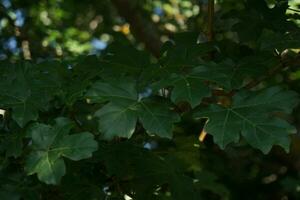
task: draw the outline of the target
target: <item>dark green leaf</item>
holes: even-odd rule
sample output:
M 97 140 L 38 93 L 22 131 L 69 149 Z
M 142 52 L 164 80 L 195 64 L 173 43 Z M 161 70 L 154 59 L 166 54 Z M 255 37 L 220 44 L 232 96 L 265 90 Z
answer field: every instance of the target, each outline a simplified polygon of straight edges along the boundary
M 148 133 L 153 134 L 154 133 L 161 137 L 173 138 L 172 137 L 172 131 L 173 125 L 174 123 L 179 121 L 179 116 L 171 110 L 170 104 L 169 106 L 167 102 L 156 100 L 157 101 L 147 99 L 147 100 L 142 101 L 141 104 L 142 109 L 140 111 L 140 120 L 144 127 L 147 131 Z
M 277 87 L 273 87 L 262 91 L 256 94 L 236 94 L 230 107 L 224 107 L 217 105 L 212 105 L 207 108 L 201 109 L 201 108 L 195 113 L 195 117 L 208 117 L 208 122 L 205 127 L 205 131 L 214 136 L 214 140 L 223 150 L 226 145 L 232 142 L 238 142 L 240 138 L 240 134 L 242 134 L 249 144 L 265 153 L 269 152 L 273 145 L 281 145 L 287 152 L 289 149 L 290 140 L 289 135 L 294 132 L 294 128 L 282 119 L 278 118 L 275 118 L 274 113 L 279 112 L 290 113 L 297 104 L 298 100 L 297 94 L 293 92 L 283 90 Z
M 87 132 L 69 135 L 68 134 L 73 125 L 68 119 L 62 118 L 57 118 L 55 126 L 51 126 L 43 124 L 35 124 L 29 129 L 28 134 L 32 140 L 32 150 L 27 159 L 25 169 L 29 175 L 37 173 L 39 179 L 44 182 L 48 184 L 58 184 L 61 178 L 65 173 L 65 166 L 64 161 L 62 157 L 66 157 L 70 159 L 75 161 L 91 157 L 93 152 L 97 150 L 97 142 L 93 139 L 93 135 Z
M 117 83 L 110 84 L 101 82 L 96 82 L 90 90 L 88 91 L 87 96 L 91 101 L 101 103 L 109 101 L 110 103 L 107 104 L 95 113 L 95 116 L 99 118 L 99 130 L 103 133 L 105 138 L 110 139 L 117 136 L 130 138 L 134 132 L 137 120 L 139 119 L 142 123 L 145 129 L 151 134 L 156 134 L 162 137 L 166 137 L 171 138 L 172 134 L 172 129 L 173 123 L 178 121 L 179 117 L 171 110 L 170 105 L 168 105 L 162 101 L 158 101 L 158 102 L 145 99 L 141 96 L 138 99 L 138 95 L 134 85 L 131 80 L 121 80 Z
M 12 116 L 15 121 L 22 127 L 26 125 L 29 121 L 37 119 L 39 110 L 46 110 L 54 92 L 56 91 L 57 83 L 53 82 L 47 78 L 46 72 L 42 72 L 42 69 L 28 63 L 22 63 L 18 65 L 6 66 L 7 67 L 6 71 L 2 74 L 0 86 L 0 100 L 1 98 L 0 106 L 6 109 L 12 108 Z

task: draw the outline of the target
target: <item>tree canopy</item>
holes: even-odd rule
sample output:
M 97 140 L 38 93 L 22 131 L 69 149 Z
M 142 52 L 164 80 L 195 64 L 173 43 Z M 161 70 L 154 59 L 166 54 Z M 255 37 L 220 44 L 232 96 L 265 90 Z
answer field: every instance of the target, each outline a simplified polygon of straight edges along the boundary
M 83 200 L 134 199 L 141 200 L 150 199 L 175 200 L 198 199 L 209 200 L 300 199 L 299 115 L 300 69 L 300 2 L 296 0 L 225 0 L 87 0 L 83 1 L 67 0 L 0 0 L 0 200 L 74 199 Z

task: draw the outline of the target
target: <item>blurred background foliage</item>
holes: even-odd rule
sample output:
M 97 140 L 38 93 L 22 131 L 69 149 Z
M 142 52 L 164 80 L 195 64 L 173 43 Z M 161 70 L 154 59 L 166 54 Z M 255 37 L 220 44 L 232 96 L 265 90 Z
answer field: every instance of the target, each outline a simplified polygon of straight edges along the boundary
M 122 7 L 121 0 L 86 0 L 82 1 L 70 0 L 0 0 L 0 60 L 8 59 L 12 61 L 23 59 L 41 60 L 48 59 L 72 58 L 84 54 L 94 54 L 99 55 L 114 43 L 130 44 L 140 49 L 148 48 L 152 52 L 154 47 L 143 37 L 148 34 L 159 39 L 152 43 L 162 43 L 172 38 L 174 34 L 187 31 L 200 33 L 199 40 L 207 40 L 204 34 L 207 30 L 206 19 L 207 0 L 133 0 L 127 1 L 127 7 Z M 263 155 L 243 144 L 234 147 L 229 147 L 224 151 L 220 151 L 213 143 L 211 137 L 207 137 L 204 143 L 199 143 L 197 136 L 199 128 L 187 115 L 186 123 L 178 128 L 174 142 L 167 141 L 157 138 L 147 140 L 138 138 L 133 139 L 137 141 L 143 141 L 144 148 L 154 150 L 158 155 L 174 151 L 174 155 L 193 170 L 199 171 L 197 180 L 200 188 L 205 191 L 202 195 L 209 199 L 236 199 L 275 200 L 300 199 L 300 150 L 299 133 L 294 138 L 291 154 L 286 154 L 280 149 L 274 148 L 270 155 Z M 274 33 L 262 30 L 267 26 L 285 33 L 285 29 L 280 22 L 282 16 L 280 10 L 275 10 L 269 17 L 273 18 L 273 24 L 266 24 L 259 12 L 263 8 L 264 1 L 252 1 L 254 5 L 246 5 L 245 1 L 227 0 L 217 0 L 215 7 L 215 40 L 222 41 L 242 42 L 250 46 L 254 45 L 264 32 L 267 39 L 273 39 Z M 286 11 L 290 22 L 300 25 L 300 0 L 293 0 L 289 2 L 289 7 Z M 288 71 L 290 87 L 299 92 L 300 81 L 300 70 Z M 86 174 L 86 179 L 96 179 L 95 175 L 101 178 L 108 178 L 94 168 L 87 172 L 83 165 L 76 170 Z M 46 191 L 49 199 L 54 199 L 53 191 L 57 193 L 58 188 L 51 187 Z M 27 181 L 22 176 L 14 174 L 11 178 L 11 182 Z M 26 182 L 28 188 L 23 188 L 27 196 L 37 195 L 30 191 L 31 183 Z M 78 186 L 70 184 L 66 176 L 64 187 L 74 190 Z M 270 9 L 282 1 L 268 0 L 267 4 Z M 138 30 L 141 21 L 150 29 L 143 32 Z M 247 27 L 238 24 L 242 19 L 249 23 Z M 296 122 L 300 122 L 300 117 L 297 110 L 295 114 Z M 88 196 L 98 191 L 87 191 Z M 79 102 L 73 107 L 82 107 Z M 277 80 L 282 79 L 279 74 Z M 299 48 L 294 48 L 297 53 Z
M 138 46 L 139 44 L 132 35 L 131 26 L 135 24 L 128 24 L 125 19 L 120 16 L 113 2 L 118 3 L 118 1 L 100 0 L 102 1 L 90 0 L 81 1 L 67 0 L 42 0 L 38 1 L 30 0 L 1 0 L 0 21 L 0 32 L 1 36 L 0 43 L 1 47 L 0 54 L 0 59 L 9 58 L 17 59 L 22 58 L 29 59 L 67 57 L 82 54 L 97 54 L 107 47 L 107 45 L 116 40 L 126 40 Z M 168 40 L 173 33 L 185 31 L 198 32 L 205 31 L 205 6 L 207 2 L 204 0 L 132 0 L 129 5 L 140 12 L 142 17 L 152 22 L 158 29 L 160 40 L 163 42 Z M 243 1 L 239 1 L 229 0 L 225 1 L 219 0 L 216 6 L 216 38 L 219 39 L 227 38 L 236 40 L 235 32 L 230 30 L 231 26 L 237 21 L 232 17 L 227 19 L 221 18 L 225 13 L 229 13 L 233 10 L 243 11 L 245 9 Z M 289 1 L 290 8 L 297 8 L 297 0 Z M 276 0 L 269 0 L 268 3 L 270 7 L 275 5 Z M 287 11 L 291 14 L 299 14 L 291 9 Z M 299 22 L 299 16 L 294 19 Z

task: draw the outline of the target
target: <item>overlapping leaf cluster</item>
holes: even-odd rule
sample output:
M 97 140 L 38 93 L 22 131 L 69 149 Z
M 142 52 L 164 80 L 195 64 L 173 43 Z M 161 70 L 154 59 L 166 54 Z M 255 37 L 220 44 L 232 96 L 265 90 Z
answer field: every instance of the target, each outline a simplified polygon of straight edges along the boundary
M 295 131 L 289 116 L 298 103 L 298 94 L 276 80 L 269 81 L 260 77 L 271 72 L 274 67 L 286 69 L 286 64 L 280 53 L 282 49 L 295 48 L 297 44 L 289 42 L 296 40 L 298 36 L 284 32 L 281 28 L 270 24 L 266 27 L 266 21 L 276 13 L 281 15 L 275 20 L 285 26 L 284 30 L 297 27 L 285 18 L 282 9 L 287 8 L 280 4 L 271 9 L 261 4 L 258 11 L 253 10 L 253 6 L 248 0 L 244 8 L 264 13 L 259 19 L 244 12 L 225 16 L 236 17 L 240 19 L 231 29 L 237 32 L 239 42 L 224 40 L 212 42 L 200 43 L 195 34 L 180 34 L 164 45 L 160 58 L 154 58 L 144 51 L 138 50 L 131 46 L 111 45 L 103 55 L 80 57 L 74 60 L 12 63 L 2 62 L 0 66 L 0 108 L 6 111 L 1 121 L 0 138 L 1 163 L 0 168 L 0 199 L 38 199 L 42 196 L 52 194 L 55 190 L 58 199 L 106 199 L 123 198 L 124 194 L 139 199 L 199 199 L 206 196 L 206 191 L 215 196 L 223 196 L 226 200 L 230 195 L 226 187 L 219 183 L 217 177 L 199 163 L 199 142 L 196 138 L 200 132 L 212 135 L 214 143 L 223 149 L 234 143 L 242 145 L 247 144 L 265 153 L 269 152 L 275 144 L 289 151 L 290 137 Z M 196 134 L 192 136 L 185 132 L 186 119 L 197 126 Z M 270 41 L 265 38 L 282 38 L 282 42 L 278 45 L 278 39 Z M 252 28 L 256 33 L 249 35 L 246 28 Z M 250 20 L 253 27 L 246 26 L 245 20 Z M 252 86 L 256 80 L 261 81 Z

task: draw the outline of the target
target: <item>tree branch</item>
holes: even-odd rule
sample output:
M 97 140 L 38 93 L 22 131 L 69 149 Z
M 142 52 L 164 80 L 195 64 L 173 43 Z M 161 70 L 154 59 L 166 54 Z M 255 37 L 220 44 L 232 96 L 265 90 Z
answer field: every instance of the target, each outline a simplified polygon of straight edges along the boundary
M 208 3 L 208 19 L 207 23 L 208 23 L 207 27 L 208 31 L 207 29 L 207 35 L 208 41 L 212 41 L 213 39 L 213 34 L 214 36 L 213 30 L 214 32 L 213 28 L 214 22 L 214 0 L 209 0 Z
M 160 40 L 160 35 L 158 30 L 154 23 L 150 19 L 146 17 L 141 13 L 141 9 L 134 5 L 132 0 L 112 0 L 119 13 L 130 25 L 133 34 L 139 41 L 144 43 L 147 50 L 148 49 L 154 56 L 159 57 L 160 53 L 160 49 L 162 45 L 162 43 Z

